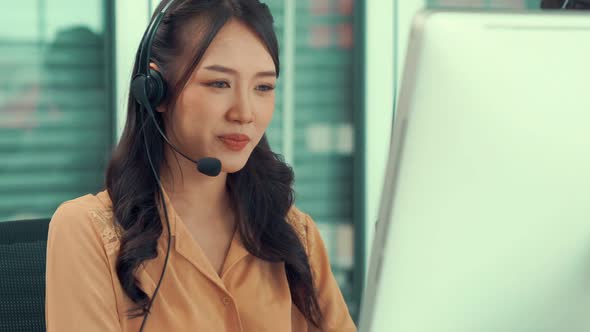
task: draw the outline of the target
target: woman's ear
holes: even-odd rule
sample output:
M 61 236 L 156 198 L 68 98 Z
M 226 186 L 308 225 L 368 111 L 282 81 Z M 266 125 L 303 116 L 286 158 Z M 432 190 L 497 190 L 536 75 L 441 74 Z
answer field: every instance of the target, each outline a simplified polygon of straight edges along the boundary
M 149 68 L 154 70 L 156 71 L 163 77 L 159 68 L 154 62 L 150 62 L 149 67 Z M 167 110 L 167 109 L 163 102 L 160 106 L 156 107 L 156 111 L 162 113 L 166 112 Z M 166 84 L 166 82 L 163 83 Z

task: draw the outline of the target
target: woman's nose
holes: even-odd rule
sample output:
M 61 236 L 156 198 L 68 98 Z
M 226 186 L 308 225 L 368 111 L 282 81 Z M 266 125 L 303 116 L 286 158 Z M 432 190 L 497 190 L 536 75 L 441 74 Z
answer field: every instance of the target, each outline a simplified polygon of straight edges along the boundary
M 246 123 L 250 123 L 254 121 L 254 108 L 250 101 L 249 96 L 244 92 L 236 94 L 235 101 L 231 108 L 228 112 L 228 116 L 229 120 L 233 122 Z

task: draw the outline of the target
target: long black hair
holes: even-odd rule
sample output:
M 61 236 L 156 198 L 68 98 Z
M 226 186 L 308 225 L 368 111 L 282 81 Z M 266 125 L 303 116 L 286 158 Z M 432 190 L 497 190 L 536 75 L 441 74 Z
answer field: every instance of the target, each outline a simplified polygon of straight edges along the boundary
M 287 221 L 286 217 L 293 204 L 293 194 L 292 185 L 294 176 L 291 168 L 277 154 L 272 153 L 265 134 L 253 151 L 244 168 L 227 176 L 227 185 L 237 216 L 237 230 L 247 250 L 256 257 L 271 262 L 284 262 L 288 282 L 293 303 L 309 321 L 317 327 L 321 326 L 322 317 L 308 257 L 304 246 L 293 227 Z M 148 309 L 151 294 L 146 294 L 139 286 L 134 274 L 142 262 L 157 257 L 157 242 L 164 232 L 157 203 L 164 200 L 159 194 L 158 184 L 150 168 L 143 136 L 144 130 L 151 159 L 156 166 L 165 167 L 164 149 L 165 144 L 152 121 L 139 115 L 142 111 L 133 98 L 129 95 L 126 125 L 107 169 L 106 186 L 111 199 L 115 221 L 122 231 L 121 245 L 116 264 L 117 274 L 125 294 L 138 306 L 130 311 L 129 317 L 137 317 L 145 314 Z M 272 16 L 268 7 L 257 0 L 176 0 L 168 10 L 160 25 L 152 46 L 151 61 L 157 64 L 168 85 L 168 91 L 164 104 L 173 105 L 208 47 L 219 31 L 230 19 L 237 19 L 252 29 L 266 46 L 274 62 L 277 77 L 279 72 L 279 54 Z M 186 39 L 188 29 L 197 32 L 199 41 L 194 49 L 185 49 L 191 45 Z M 185 67 L 179 67 L 178 57 L 186 52 L 192 54 L 192 59 Z M 163 0 L 155 10 L 154 15 L 162 10 L 170 0 Z M 155 112 L 157 122 L 164 129 L 162 113 Z M 139 64 L 135 63 L 133 73 Z

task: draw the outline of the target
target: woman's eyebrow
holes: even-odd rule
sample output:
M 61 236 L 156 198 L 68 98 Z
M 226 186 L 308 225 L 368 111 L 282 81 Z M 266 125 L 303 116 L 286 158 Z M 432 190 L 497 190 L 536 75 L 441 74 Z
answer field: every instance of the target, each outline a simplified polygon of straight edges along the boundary
M 230 74 L 237 76 L 239 76 L 238 72 L 234 69 L 220 65 L 211 65 L 204 68 L 205 69 L 218 72 Z M 273 69 L 269 71 L 262 71 L 255 74 L 256 77 L 276 77 L 276 73 Z

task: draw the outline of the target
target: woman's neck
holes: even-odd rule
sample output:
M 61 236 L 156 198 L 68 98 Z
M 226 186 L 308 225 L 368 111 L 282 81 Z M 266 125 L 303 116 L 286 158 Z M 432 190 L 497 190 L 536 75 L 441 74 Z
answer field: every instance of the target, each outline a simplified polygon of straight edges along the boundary
M 161 167 L 161 177 L 163 188 L 167 193 L 176 211 L 185 223 L 190 223 L 205 224 L 210 220 L 218 220 L 223 219 L 230 224 L 228 213 L 232 210 L 230 195 L 226 187 L 227 173 L 221 172 L 217 177 L 211 177 L 203 174 L 198 171 L 195 164 L 181 157 L 177 159 L 173 157 L 168 159 L 167 166 Z

